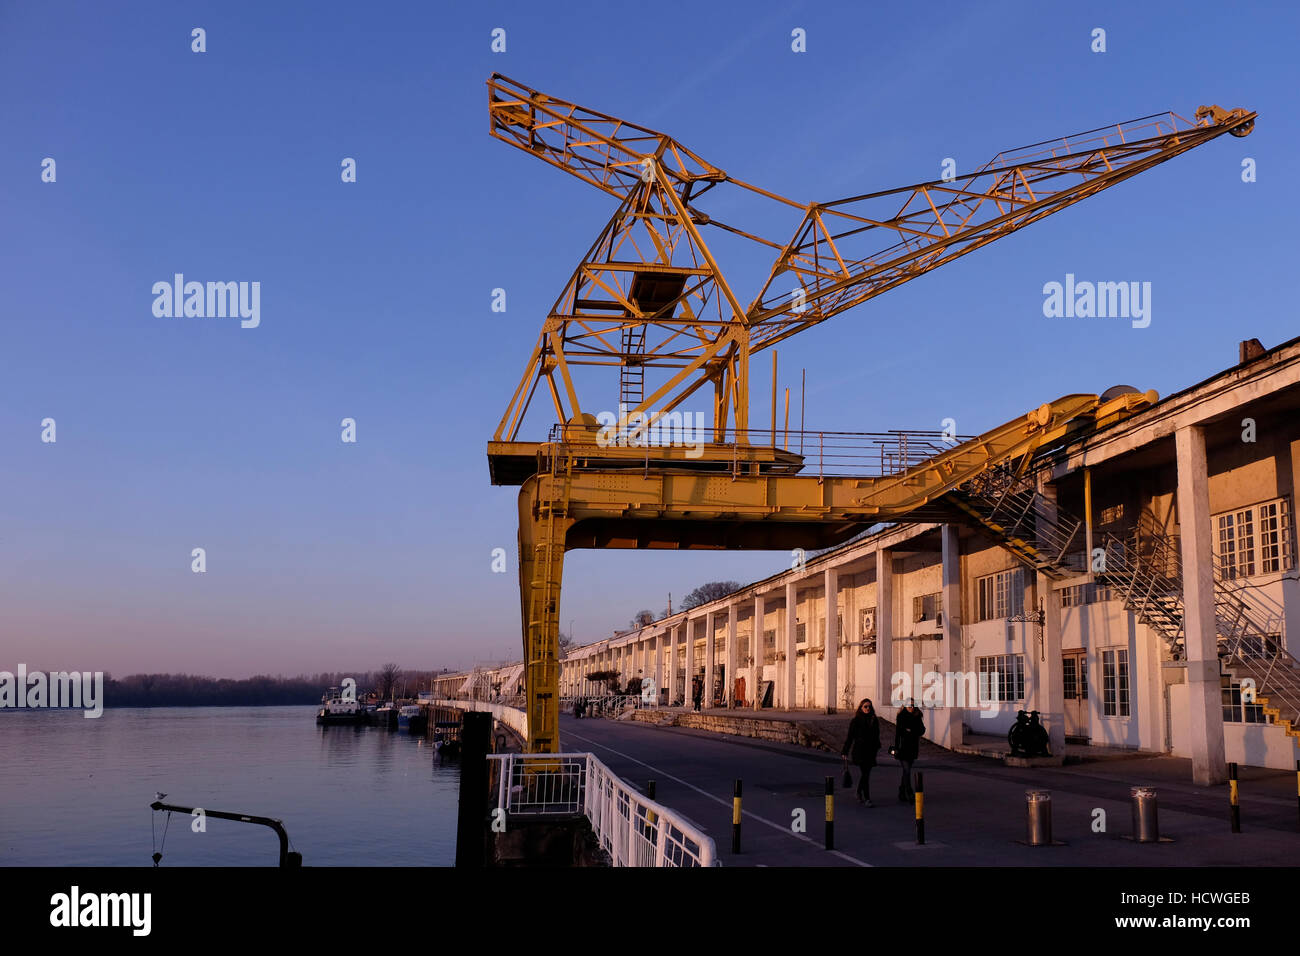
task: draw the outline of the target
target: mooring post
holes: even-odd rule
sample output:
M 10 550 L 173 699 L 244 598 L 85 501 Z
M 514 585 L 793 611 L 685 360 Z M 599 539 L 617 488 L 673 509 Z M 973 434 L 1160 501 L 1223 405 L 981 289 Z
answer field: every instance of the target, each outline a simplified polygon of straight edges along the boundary
M 487 757 L 491 733 L 491 716 L 488 712 L 470 711 L 463 714 L 461 734 L 461 766 L 456 855 L 455 865 L 459 867 L 480 867 L 484 866 L 485 832 L 484 826 L 488 800 Z
M 732 853 L 741 853 L 742 789 L 742 783 L 741 779 L 734 780 L 733 803 L 732 832 Z
M 1240 817 L 1238 772 L 1238 766 L 1236 762 L 1229 762 L 1230 810 L 1231 832 L 1236 833 L 1241 832 Z
M 916 844 L 925 845 L 924 800 L 924 789 L 923 776 L 922 772 L 917 772 L 915 777 L 914 796 L 916 836 Z
M 835 778 L 831 776 L 825 776 L 825 849 L 834 850 L 834 791 Z

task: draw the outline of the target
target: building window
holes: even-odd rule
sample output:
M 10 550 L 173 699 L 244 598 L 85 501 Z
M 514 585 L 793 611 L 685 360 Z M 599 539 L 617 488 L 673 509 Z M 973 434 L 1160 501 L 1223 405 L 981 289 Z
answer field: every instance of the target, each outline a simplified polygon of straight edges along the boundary
M 1010 654 L 978 658 L 980 676 L 979 681 L 980 695 L 989 694 L 988 699 L 1008 702 L 1024 700 L 1025 693 L 1024 670 L 1024 658 L 1022 654 Z
M 1241 684 L 1226 677 L 1222 690 L 1223 720 L 1227 722 L 1248 723 L 1266 723 L 1262 705 L 1255 702 L 1243 702 Z
M 876 607 L 871 607 L 861 610 L 861 637 L 859 648 L 859 654 L 872 654 L 876 652 Z
M 1129 687 L 1129 665 L 1127 649 L 1114 648 L 1102 650 L 1103 680 L 1103 715 L 1108 716 L 1126 717 L 1130 715 Z
M 1292 531 L 1288 498 L 1279 498 L 1245 508 L 1212 516 L 1216 534 L 1216 550 L 1222 578 L 1229 579 L 1288 570 L 1293 566 Z
M 1219 553 L 1224 577 L 1231 579 L 1241 576 L 1249 576 L 1255 574 L 1254 555 L 1254 519 L 1253 509 L 1217 516 Z
M 806 644 L 806 624 L 802 622 L 796 622 L 796 644 Z
M 1062 608 L 1081 606 L 1086 604 L 1099 603 L 1114 600 L 1110 586 L 1094 583 L 1081 583 L 1083 584 L 1071 585 L 1061 590 Z
M 1106 507 L 1101 510 L 1099 524 L 1111 524 L 1116 523 L 1122 520 L 1124 515 L 1124 505 L 1122 503 Z
M 1279 499 L 1259 505 L 1260 558 L 1261 572 L 1268 573 L 1286 570 L 1291 566 L 1290 529 L 1289 513 L 1286 499 Z
M 930 594 L 918 595 L 913 598 L 913 622 L 932 621 L 941 624 L 942 604 L 942 592 L 935 592 Z
M 776 662 L 776 629 L 771 629 L 763 631 L 763 664 L 772 664 Z
M 817 642 L 813 648 L 820 650 L 825 648 L 827 632 L 826 627 L 827 622 L 824 614 L 817 617 L 815 630 L 817 637 Z M 837 613 L 837 628 L 838 642 L 842 645 L 845 640 L 843 625 L 842 614 Z
M 1022 573 L 1019 568 L 977 578 L 978 589 L 977 610 L 976 620 L 980 621 L 1004 618 L 1023 613 L 1023 588 Z
M 1080 655 L 1069 655 L 1062 658 L 1063 668 L 1063 697 L 1068 700 L 1086 700 L 1088 696 L 1088 690 L 1086 658 Z

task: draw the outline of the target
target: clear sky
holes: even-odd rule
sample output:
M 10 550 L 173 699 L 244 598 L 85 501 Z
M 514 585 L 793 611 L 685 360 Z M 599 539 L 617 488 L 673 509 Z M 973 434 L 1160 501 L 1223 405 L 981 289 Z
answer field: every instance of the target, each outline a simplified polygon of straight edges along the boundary
M 1299 334 L 1292 288 L 1297 260 L 1297 40 L 1300 18 L 1293 3 L 583 3 L 527 4 L 166 2 L 0 2 L 0 668 L 194 672 L 223 676 L 376 667 L 455 667 L 520 655 L 514 489 L 489 485 L 485 449 L 549 307 L 615 200 L 489 137 L 484 80 L 496 70 L 549 93 L 668 132 L 732 175 L 803 200 L 826 199 L 937 178 L 945 157 L 967 170 L 1010 148 L 1169 109 L 1188 116 L 1203 102 L 1260 111 L 1250 138 L 1222 138 L 877 299 L 781 346 L 782 387 L 808 369 L 808 426 L 859 431 L 936 427 L 952 416 L 963 434 L 983 431 L 1059 395 L 1125 383 L 1169 393 L 1235 363 L 1238 340 L 1256 336 L 1268 347 Z M 789 565 L 786 554 L 575 552 L 567 559 L 562 624 L 585 643 L 711 578 L 750 581 Z M 1142 330 L 1121 319 L 1044 318 L 1043 285 L 1065 277 L 1152 283 L 1152 324 Z M 151 287 L 179 272 L 196 281 L 260 281 L 260 326 L 245 330 L 236 319 L 156 318 Z M 769 262 L 723 261 L 744 302 Z M 508 574 L 491 573 L 494 547 L 511 555 Z M 357 160 L 357 183 L 341 183 L 342 158 Z M 342 418 L 357 420 L 356 444 L 340 441 Z M 192 28 L 206 30 L 206 53 L 191 52 Z M 507 312 L 489 310 L 496 287 L 507 289 Z M 41 442 L 43 418 L 56 420 L 57 442 Z M 190 571 L 195 547 L 206 549 L 207 572 Z M 793 29 L 806 30 L 807 53 L 791 51 Z M 506 53 L 489 49 L 496 27 L 506 29 Z M 1091 51 L 1093 29 L 1106 30 L 1106 53 Z M 1257 161 L 1257 182 L 1240 178 L 1245 157 Z M 56 182 L 41 182 L 44 158 L 56 160 Z M 544 438 L 544 416 L 522 438 Z

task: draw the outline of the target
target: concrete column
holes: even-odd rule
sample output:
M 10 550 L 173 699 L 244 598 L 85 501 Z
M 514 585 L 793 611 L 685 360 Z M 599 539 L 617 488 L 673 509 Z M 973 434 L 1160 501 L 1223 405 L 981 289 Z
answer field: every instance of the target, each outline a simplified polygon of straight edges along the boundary
M 1064 687 L 1063 683 L 1061 590 L 1051 587 L 1052 581 L 1040 572 L 1037 576 L 1036 592 L 1042 598 L 1043 624 L 1043 646 L 1042 653 L 1045 657 L 1045 670 L 1041 673 L 1044 683 L 1043 692 L 1040 698 L 1040 718 L 1047 726 L 1052 754 L 1064 754 L 1065 744 Z M 1130 680 L 1135 669 L 1130 661 Z M 1090 693 L 1097 693 L 1099 689 L 1090 689 Z M 1090 683 L 1094 678 L 1091 672 L 1089 676 Z
M 703 704 L 706 708 L 712 705 L 716 668 L 716 658 L 715 611 L 707 611 L 705 617 L 706 634 L 705 657 L 705 682 Z
M 753 653 L 753 666 L 751 672 L 754 688 L 749 694 L 753 701 L 753 706 L 757 711 L 761 706 L 761 687 L 764 663 L 765 603 L 764 595 L 758 594 L 754 600 L 754 619 L 752 643 Z
M 843 670 L 840 680 L 842 684 L 851 686 L 850 701 L 850 709 L 854 708 L 860 696 L 858 684 L 859 649 L 846 646 L 862 640 L 860 617 L 856 587 L 859 582 L 855 574 L 849 586 L 842 591 L 844 601 L 843 614 L 844 627 L 840 635 Z
M 796 581 L 788 581 L 785 588 L 786 607 L 785 622 L 786 620 L 784 647 L 785 661 L 780 665 L 782 676 L 780 683 L 781 699 L 781 706 L 788 709 L 796 707 L 796 695 L 795 691 L 797 638 L 796 623 L 798 611 L 798 590 Z
M 1175 432 L 1177 467 L 1177 503 L 1181 540 L 1189 712 L 1194 783 L 1205 786 L 1225 782 L 1227 775 L 1214 601 L 1213 555 L 1204 429 L 1189 425 Z M 1130 661 L 1130 680 L 1135 669 Z M 1138 696 L 1130 690 L 1130 699 Z
M 893 588 L 892 553 L 885 549 L 879 549 L 876 554 L 876 597 L 876 645 L 875 706 L 878 711 L 891 705 L 890 698 L 892 687 L 893 657 Z
M 940 551 L 940 592 L 943 596 L 944 606 L 943 640 L 939 655 L 941 669 L 954 675 L 962 671 L 962 644 L 961 613 L 962 607 L 961 550 L 956 525 L 944 524 L 939 529 Z M 932 711 L 930 739 L 945 747 L 955 747 L 962 743 L 962 720 L 965 710 L 966 701 L 944 700 L 944 707 Z M 955 689 L 957 684 L 955 678 L 952 683 L 944 682 Z M 970 702 L 970 707 L 978 706 L 978 702 Z
M 677 650 L 680 624 L 669 627 L 669 646 L 668 661 L 666 671 L 668 694 L 667 703 L 671 706 L 675 700 L 676 688 L 676 671 L 678 654 Z
M 725 681 L 724 697 L 728 708 L 733 708 L 735 704 L 735 688 L 738 653 L 737 645 L 738 635 L 738 603 L 734 600 L 728 606 L 727 652 L 724 677 Z
M 683 699 L 685 708 L 691 708 L 693 704 L 693 681 L 695 674 L 694 647 L 694 634 L 693 619 L 689 618 L 684 622 L 685 652 L 685 675 Z
M 960 619 L 961 606 L 959 537 L 957 526 L 946 524 L 940 528 L 941 544 L 942 642 L 941 665 L 945 671 L 955 674 L 964 671 Z M 979 702 L 955 701 L 945 700 L 942 712 L 936 711 L 933 726 L 929 728 L 931 739 L 943 746 L 951 748 L 960 745 L 963 740 L 963 728 L 964 706 L 977 707 Z M 955 679 L 950 686 L 957 687 Z
M 661 632 L 654 637 L 653 664 L 653 678 L 656 694 L 655 699 L 656 705 L 660 699 L 660 692 L 664 686 L 663 681 L 663 655 L 665 640 L 665 634 Z
M 825 713 L 834 715 L 839 696 L 838 677 L 839 636 L 838 629 L 838 571 L 834 568 L 827 568 L 824 573 L 825 607 L 825 630 L 824 661 Z

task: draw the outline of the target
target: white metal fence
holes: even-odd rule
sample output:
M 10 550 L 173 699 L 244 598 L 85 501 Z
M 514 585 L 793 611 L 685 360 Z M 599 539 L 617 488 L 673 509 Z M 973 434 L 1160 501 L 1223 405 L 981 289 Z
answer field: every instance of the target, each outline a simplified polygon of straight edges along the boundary
M 615 866 L 674 867 L 708 867 L 718 865 L 714 842 L 685 817 L 635 791 L 590 753 L 566 754 L 490 754 L 489 759 L 499 764 L 497 805 L 510 816 L 529 817 L 560 814 L 586 814 L 602 848 L 609 854 Z

